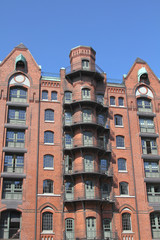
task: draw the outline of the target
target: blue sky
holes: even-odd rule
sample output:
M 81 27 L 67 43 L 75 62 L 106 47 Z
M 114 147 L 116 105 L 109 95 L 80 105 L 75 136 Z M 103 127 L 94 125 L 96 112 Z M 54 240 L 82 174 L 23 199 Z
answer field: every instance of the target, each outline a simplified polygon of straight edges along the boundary
M 0 60 L 3 60 L 15 46 L 22 42 L 27 46 L 38 64 L 42 66 L 42 70 L 46 72 L 59 73 L 59 68 L 69 66 L 69 53 L 71 48 L 80 45 L 85 45 L 93 47 L 96 51 L 96 63 L 107 73 L 107 77 L 113 79 L 122 79 L 123 74 L 128 72 L 137 57 L 139 57 L 146 61 L 157 76 L 160 77 L 160 10 L 160 0 L 68 0 L 9 0 L 0 0 L 0 19 L 1 23 L 0 32 Z

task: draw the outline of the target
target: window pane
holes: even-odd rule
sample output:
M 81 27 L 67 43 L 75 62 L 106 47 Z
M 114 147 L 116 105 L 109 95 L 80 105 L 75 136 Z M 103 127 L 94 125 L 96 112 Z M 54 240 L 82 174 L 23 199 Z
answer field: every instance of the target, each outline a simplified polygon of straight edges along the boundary
M 115 115 L 114 117 L 115 121 L 115 125 L 118 126 L 122 126 L 123 125 L 122 120 L 122 116 L 120 115 Z
M 126 171 L 126 160 L 121 158 L 119 159 L 118 160 L 118 170 L 124 171 L 125 169 Z
M 44 143 L 54 143 L 54 133 L 50 131 L 46 131 L 44 134 Z
M 51 180 L 44 180 L 43 183 L 43 193 L 53 193 L 53 181 Z
M 118 99 L 119 106 L 123 106 L 124 105 L 123 100 L 122 96 L 121 98 L 120 96 Z
M 115 105 L 115 97 L 110 97 L 110 105 Z
M 131 226 L 130 215 L 129 213 L 125 213 L 123 214 L 122 215 L 122 227 L 123 231 L 127 230 L 131 230 Z
M 46 111 L 45 109 L 45 121 L 54 121 L 54 111 L 52 110 L 47 109 Z
M 119 147 L 124 147 L 124 137 L 122 136 L 116 136 L 116 146 Z
M 43 167 L 46 168 L 53 168 L 53 156 L 51 155 L 45 155 L 43 161 Z
M 53 230 L 53 214 L 49 212 L 45 212 L 44 214 L 43 212 L 42 219 L 42 231 L 49 230 Z
M 51 94 L 51 100 L 57 100 L 57 92 L 53 91 Z
M 43 90 L 42 93 L 42 99 L 44 100 L 48 100 L 48 91 Z
M 127 195 L 128 195 L 128 183 L 124 182 L 121 182 L 120 185 L 120 194 L 124 195 L 122 194 Z

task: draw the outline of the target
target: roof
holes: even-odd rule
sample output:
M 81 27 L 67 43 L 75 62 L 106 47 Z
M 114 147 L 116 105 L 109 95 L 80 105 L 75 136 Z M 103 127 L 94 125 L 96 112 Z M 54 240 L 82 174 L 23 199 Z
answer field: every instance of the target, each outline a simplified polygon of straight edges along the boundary
M 22 43 L 21 43 L 14 48 L 27 49 L 29 49 Z

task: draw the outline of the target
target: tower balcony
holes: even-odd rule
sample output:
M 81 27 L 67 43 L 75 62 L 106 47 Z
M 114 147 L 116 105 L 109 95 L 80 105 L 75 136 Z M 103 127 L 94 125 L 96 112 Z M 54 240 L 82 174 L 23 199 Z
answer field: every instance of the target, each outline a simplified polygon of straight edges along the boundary
M 100 99 L 96 97 L 97 96 L 91 97 L 92 96 L 88 97 L 80 96 L 79 98 L 73 99 L 70 98 L 68 99 L 64 97 L 63 103 L 66 107 L 71 105 L 73 107 L 79 105 L 91 106 L 95 108 L 96 106 L 96 108 L 100 108 L 105 107 L 103 108 L 108 108 L 109 105 L 107 100 L 103 99 Z
M 71 192 L 71 190 L 66 190 L 64 196 L 64 202 L 67 203 L 73 202 L 90 201 L 94 202 L 96 201 L 100 202 L 113 203 L 115 202 L 115 198 L 113 192 L 111 193 L 106 191 L 96 190 L 92 189 L 87 189 L 84 191 L 79 191 Z
M 113 177 L 113 168 L 111 167 L 107 168 L 107 166 L 99 165 L 98 165 L 94 163 L 93 164 L 91 163 L 89 164 L 85 163 L 83 164 L 79 164 L 76 166 L 72 168 L 74 169 L 69 169 L 67 166 L 64 170 L 64 176 L 75 176 L 81 174 L 85 174 L 83 175 L 87 174 L 91 175 L 91 174 L 95 176 L 96 175 L 101 175 L 105 177 Z
M 97 80 L 103 80 L 104 78 L 104 72 L 99 66 L 94 63 L 92 64 L 91 62 L 86 65 L 83 61 L 79 61 L 67 67 L 66 67 L 65 71 L 66 69 L 65 77 L 68 79 L 72 80 L 77 77 L 85 75 L 86 76 L 94 77 Z
M 82 115 L 78 117 L 69 118 L 65 118 L 63 124 L 63 125 L 65 128 L 70 127 L 75 127 L 79 125 L 89 125 L 95 127 L 100 127 L 106 129 L 110 129 L 110 123 L 109 119 L 106 120 L 99 117 L 90 116 L 86 118 Z
M 72 140 L 68 142 L 66 140 L 64 143 L 64 151 L 69 150 L 74 150 L 72 151 L 79 149 L 93 149 L 101 151 L 110 152 L 111 152 L 112 147 L 111 146 L 111 142 L 107 143 L 103 140 L 99 139 L 93 139 L 88 141 L 80 140 L 73 140 L 72 138 Z

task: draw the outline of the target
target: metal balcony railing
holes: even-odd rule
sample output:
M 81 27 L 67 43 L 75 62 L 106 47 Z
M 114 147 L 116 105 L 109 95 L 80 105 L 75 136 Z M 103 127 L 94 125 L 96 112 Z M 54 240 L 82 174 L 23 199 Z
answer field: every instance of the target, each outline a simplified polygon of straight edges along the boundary
M 155 131 L 154 126 L 146 125 L 140 125 L 140 132 L 143 133 L 155 133 Z
M 139 106 L 137 107 L 139 112 L 152 112 L 152 107 L 150 106 L 137 105 Z
M 83 141 L 75 140 L 71 140 L 70 143 L 64 142 L 64 149 L 69 149 L 84 148 L 97 148 L 104 151 L 108 151 L 110 152 L 112 148 L 111 145 L 111 143 L 105 143 L 105 141 L 97 139 L 98 140 L 94 139 L 91 141 L 92 140 L 88 141 Z
M 11 173 L 23 173 L 23 166 L 10 166 L 5 164 L 4 167 L 4 172 Z
M 91 164 L 87 164 L 88 163 L 84 164 L 79 164 L 72 169 L 69 169 L 67 166 L 64 170 L 64 174 L 69 175 L 73 174 L 86 173 L 93 173 L 105 175 L 111 177 L 113 176 L 113 168 L 111 167 L 108 168 L 102 165 L 98 165 L 95 163 Z
M 88 190 L 82 191 L 78 191 L 72 192 L 67 190 L 65 191 L 64 200 L 65 202 L 82 201 L 102 201 L 111 202 L 111 203 L 115 201 L 114 194 L 106 191 L 102 191 L 93 189 L 92 191 L 86 191 Z
M 157 147 L 151 147 L 153 148 L 149 147 L 145 148 L 147 147 L 142 147 L 142 150 L 143 154 L 150 154 L 157 155 Z
M 148 202 L 153 203 L 159 203 L 160 205 L 160 192 L 157 192 L 153 193 L 147 193 L 148 201 Z
M 13 118 L 8 118 L 8 119 L 7 123 L 21 125 L 25 125 L 26 121 L 25 119 Z
M 7 140 L 6 143 L 6 147 L 17 148 L 24 148 L 25 146 L 25 142 L 22 140 L 16 140 L 18 141 L 14 140 Z
M 77 117 L 67 118 L 64 119 L 64 123 L 62 123 L 66 126 L 71 126 L 77 124 L 94 124 L 102 126 L 107 129 L 111 128 L 110 127 L 110 123 L 109 119 L 105 120 L 107 119 L 102 119 L 99 117 L 95 117 L 95 118 L 92 116 L 91 116 L 87 118 L 86 118 L 81 115 L 82 116 Z
M 160 172 L 156 171 L 158 172 L 145 172 L 145 177 L 148 178 L 160 178 Z
M 82 61 L 78 61 L 80 62 L 76 62 L 76 63 L 71 65 L 67 67 L 66 67 L 65 71 L 66 69 L 66 75 L 70 74 L 76 71 L 83 70 L 81 71 L 85 71 L 101 74 L 102 76 L 104 75 L 104 71 L 97 65 L 95 63 L 91 64 L 90 62 L 88 67 L 86 67 L 82 65 Z
M 97 104 L 104 107 L 108 107 L 109 105 L 107 100 L 103 99 L 103 101 L 96 97 L 97 96 L 93 97 L 94 96 L 90 97 L 80 96 L 77 98 L 75 98 L 71 99 L 73 98 L 68 99 L 64 97 L 63 103 L 66 104 L 74 104 L 80 102 L 85 102 L 83 101 L 90 103 Z
M 8 192 L 8 190 L 4 191 L 3 190 L 2 198 L 8 200 L 21 200 L 22 198 L 22 191 L 16 192 Z
M 62 239 L 67 240 L 94 240 L 92 239 L 97 240 L 118 240 L 118 237 L 117 232 L 112 232 L 111 230 L 107 229 L 103 230 L 105 231 L 101 231 L 87 230 L 87 229 L 83 231 L 75 231 L 71 230 L 67 231 L 68 230 L 64 231 L 64 238 Z

